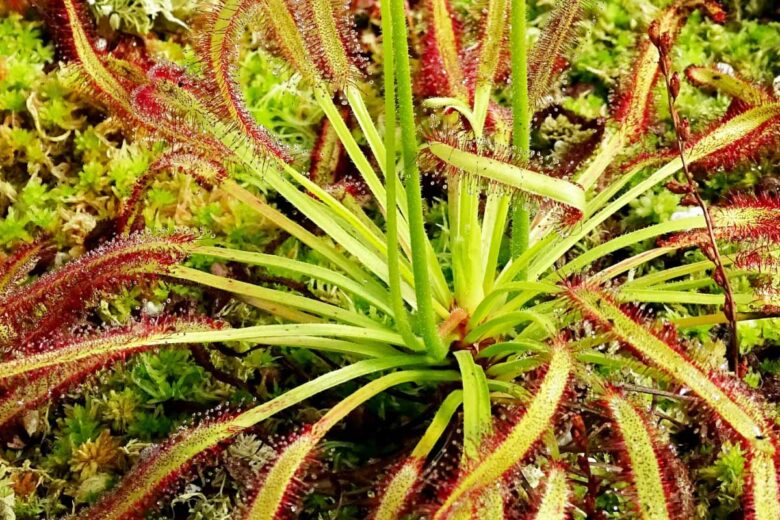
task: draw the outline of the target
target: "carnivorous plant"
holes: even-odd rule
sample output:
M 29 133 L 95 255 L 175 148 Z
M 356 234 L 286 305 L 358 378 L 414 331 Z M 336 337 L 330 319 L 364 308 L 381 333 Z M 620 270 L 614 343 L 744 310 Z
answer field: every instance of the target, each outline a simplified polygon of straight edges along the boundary
M 672 402 L 747 452 L 744 506 L 746 518 L 780 519 L 778 430 L 772 409 L 741 381 L 736 321 L 774 316 L 780 308 L 780 199 L 745 194 L 710 208 L 698 194 L 695 175 L 755 158 L 779 137 L 780 101 L 771 91 L 704 63 L 684 71 L 690 83 L 733 97 L 728 114 L 693 136 L 673 106 L 683 77 L 669 58 L 677 35 L 694 9 L 721 23 L 727 15 L 714 0 L 680 0 L 661 10 L 636 45 L 633 68 L 617 90 L 604 135 L 591 154 L 575 154 L 553 167 L 531 149 L 532 116 L 547 107 L 583 23 L 583 1 L 559 0 L 535 46 L 526 45 L 526 0 L 486 0 L 478 28 L 463 25 L 447 0 L 416 2 L 426 27 L 420 39 L 409 39 L 410 11 L 403 0 L 381 1 L 382 84 L 369 83 L 346 3 L 329 0 L 220 0 L 206 5 L 191 34 L 199 63 L 187 69 L 152 58 L 139 46 L 119 45 L 112 49 L 96 36 L 81 0 L 40 0 L 69 78 L 141 139 L 164 142 L 167 147 L 125 205 L 114 242 L 28 285 L 20 282 L 41 248 L 23 249 L 0 273 L 0 342 L 7 353 L 0 365 L 5 392 L 0 417 L 5 422 L 99 368 L 144 349 L 245 341 L 268 346 L 321 350 L 338 356 L 342 365 L 270 400 L 197 421 L 149 451 L 113 490 L 75 516 L 103 520 L 141 517 L 198 462 L 205 464 L 237 435 L 319 393 L 352 381 L 354 392 L 288 438 L 247 485 L 235 518 L 267 519 L 297 516 L 307 475 L 329 430 L 369 399 L 402 384 L 444 390 L 417 445 L 382 478 L 369 513 L 376 520 L 423 517 L 433 519 L 606 517 L 597 500 L 607 486 L 619 487 L 629 502 L 622 514 L 644 519 L 691 518 L 696 504 L 688 474 L 668 437 L 676 422 L 663 411 Z M 195 234 L 138 232 L 144 182 L 170 171 L 190 173 L 205 187 L 234 197 L 302 243 L 321 263 L 204 245 Z M 173 318 L 69 335 L 59 332 L 75 306 L 115 283 L 151 275 L 226 291 L 278 318 L 278 323 L 234 329 L 209 319 Z M 238 40 L 248 27 L 261 33 L 261 40 L 309 85 L 327 120 L 327 133 L 313 152 L 311 176 L 302 170 L 300 151 L 283 147 L 245 111 L 235 75 Z M 693 208 L 681 217 L 607 239 L 589 248 L 582 245 L 634 199 L 664 183 Z M 267 287 L 185 266 L 182 261 L 192 255 L 279 270 L 328 284 L 345 297 L 327 302 L 295 291 Z M 699 344 L 682 333 L 688 328 L 721 324 L 729 337 L 729 368 L 704 366 Z M 678 139 L 669 149 L 643 149 L 656 103 L 670 105 Z M 359 176 L 337 191 L 320 179 L 329 179 L 328 146 L 343 150 Z M 239 172 L 275 192 L 319 231 L 293 218 L 233 180 Z M 446 214 L 442 227 L 430 226 L 422 183 L 443 179 Z M 654 271 L 643 268 L 656 259 L 699 248 L 701 259 Z M 661 309 L 663 304 L 683 304 L 694 310 L 686 317 L 657 318 L 646 307 Z M 521 469 L 531 460 L 545 473 L 538 486 L 528 487 Z M 372 114 L 365 100 L 372 89 L 384 96 L 384 113 Z M 605 457 L 621 470 L 605 476 L 597 457 Z M 434 462 L 438 452 L 457 452 L 455 463 Z M 463 416 L 457 439 L 444 435 Z M 497 100 L 499 90 L 509 97 L 511 109 Z M 349 128 L 347 111 L 359 128 Z

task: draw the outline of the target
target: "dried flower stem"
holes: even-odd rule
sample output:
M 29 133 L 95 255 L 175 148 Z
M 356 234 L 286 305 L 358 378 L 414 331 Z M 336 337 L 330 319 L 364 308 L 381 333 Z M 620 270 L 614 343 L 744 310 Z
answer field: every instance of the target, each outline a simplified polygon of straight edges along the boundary
M 654 23 L 649 30 L 650 40 L 659 50 L 659 63 L 668 95 L 668 103 L 676 136 L 677 146 L 687 186 L 684 190 L 687 194 L 683 201 L 687 199 L 691 202 L 695 202 L 702 210 L 706 225 L 709 240 L 709 244 L 701 248 L 703 253 L 714 263 L 714 280 L 724 292 L 724 314 L 728 320 L 730 331 L 729 343 L 727 349 L 727 358 L 730 371 L 738 372 L 740 358 L 736 313 L 736 306 L 730 282 L 727 276 L 717 244 L 712 216 L 706 203 L 699 192 L 697 183 L 688 166 L 685 155 L 685 144 L 689 138 L 689 132 L 688 123 L 682 119 L 676 109 L 675 102 L 679 94 L 680 82 L 679 75 L 672 70 L 672 63 L 670 55 L 672 44 L 672 36 L 667 33 L 661 34 L 658 23 Z

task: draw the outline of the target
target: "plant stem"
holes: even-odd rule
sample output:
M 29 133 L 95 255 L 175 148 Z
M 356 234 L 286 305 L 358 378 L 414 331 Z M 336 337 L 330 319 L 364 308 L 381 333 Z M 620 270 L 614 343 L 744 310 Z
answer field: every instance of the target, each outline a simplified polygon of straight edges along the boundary
M 552 336 L 556 333 L 556 328 L 555 324 L 549 317 L 544 314 L 533 312 L 529 310 L 521 310 L 500 315 L 472 329 L 466 336 L 463 341 L 467 343 L 475 343 L 499 333 L 505 330 L 510 330 L 520 323 L 527 322 L 533 322 L 542 327 L 547 331 L 548 338 Z
M 544 279 L 551 280 L 574 273 L 598 259 L 606 256 L 618 250 L 639 244 L 643 241 L 670 233 L 685 231 L 704 227 L 705 221 L 702 217 L 697 216 L 670 220 L 618 236 L 618 237 L 590 249 L 581 255 L 557 269 L 554 274 L 549 275 Z
M 287 174 L 296 182 L 308 191 L 329 208 L 336 215 L 344 220 L 347 225 L 347 229 L 353 231 L 369 245 L 381 252 L 385 241 L 384 237 L 378 229 L 374 230 L 356 214 L 345 206 L 325 189 L 286 163 L 282 163 L 282 167 Z
M 511 25 L 510 36 L 512 84 L 513 132 L 513 144 L 522 161 L 527 161 L 530 156 L 530 111 L 528 95 L 528 83 L 526 34 L 527 24 L 526 0 L 512 0 L 511 9 Z M 530 219 L 529 211 L 522 202 L 515 201 L 512 213 L 512 221 L 511 250 L 512 258 L 516 258 L 526 251 L 529 245 Z M 522 269 L 518 274 L 518 279 L 526 280 L 526 270 Z
M 398 178 L 395 173 L 396 157 L 396 125 L 397 121 L 395 91 L 394 59 L 391 47 L 393 40 L 392 16 L 390 12 L 390 4 L 384 0 L 381 5 L 382 27 L 384 54 L 385 126 L 384 148 L 385 154 L 385 181 L 387 201 L 386 228 L 387 251 L 389 274 L 389 285 L 395 324 L 406 342 L 413 348 L 419 343 L 412 330 L 401 291 L 401 280 L 399 267 L 400 257 L 398 238 L 398 213 L 392 209 L 396 206 Z
M 357 278 L 369 276 L 353 261 L 348 259 L 331 245 L 307 230 L 278 211 L 231 180 L 227 180 L 221 184 L 220 189 L 232 197 L 246 204 L 254 211 L 294 237 L 313 250 L 321 255 L 348 275 Z
M 633 302 L 675 304 L 718 305 L 724 305 L 726 298 L 724 294 L 716 294 L 682 291 L 654 289 L 621 289 L 617 295 L 618 301 Z M 748 304 L 754 299 L 753 295 L 748 293 L 742 294 L 737 293 L 730 296 L 735 303 Z
M 392 170 L 386 170 L 387 162 L 383 163 L 386 155 L 385 146 L 373 121 L 364 102 L 363 97 L 358 86 L 354 85 L 348 85 L 344 91 L 347 100 L 358 123 L 383 174 L 394 171 L 394 165 Z
M 383 344 L 404 346 L 404 342 L 400 336 L 392 331 L 373 329 L 336 323 L 319 323 L 315 324 L 283 324 L 261 325 L 232 329 L 225 329 L 218 331 L 190 331 L 169 334 L 154 344 L 159 345 L 168 345 L 204 342 L 255 341 L 267 344 L 271 341 L 283 338 L 310 337 L 324 336 L 377 344 Z M 424 358 L 418 355 L 417 359 L 423 362 Z
M 651 34 L 651 39 L 658 49 L 660 58 L 659 63 L 666 87 L 668 104 L 676 136 L 676 141 L 683 172 L 687 182 L 689 193 L 701 209 L 705 220 L 709 242 L 706 247 L 699 247 L 702 251 L 714 264 L 715 268 L 713 278 L 722 289 L 725 297 L 723 311 L 729 322 L 730 333 L 727 354 L 729 370 L 739 373 L 740 352 L 736 312 L 736 303 L 730 281 L 726 273 L 716 239 L 713 221 L 708 206 L 702 197 L 698 189 L 698 185 L 689 168 L 685 153 L 687 136 L 681 127 L 683 121 L 676 109 L 675 103 L 678 93 L 673 87 L 672 82 L 675 78 L 679 88 L 679 77 L 671 69 L 672 62 L 669 53 L 670 49 Z
M 334 103 L 329 92 L 320 86 L 314 89 L 316 100 L 330 122 L 343 145 L 348 155 L 360 173 L 383 212 L 387 210 L 384 206 L 385 198 L 385 191 L 379 178 L 352 135 L 343 118 L 341 113 Z
M 482 266 L 481 231 L 479 220 L 479 197 L 475 187 L 469 178 L 461 178 L 456 181 L 457 215 L 457 220 L 452 227 L 453 231 L 451 243 L 454 289 L 457 305 L 470 313 L 474 311 L 484 295 Z
M 511 197 L 506 194 L 488 193 L 482 220 L 482 244 L 483 294 L 492 290 L 496 281 L 498 261 L 502 242 L 505 232 L 511 201 Z
M 539 367 L 544 363 L 543 359 L 537 356 L 524 357 L 526 358 L 515 359 L 508 361 L 491 365 L 486 374 L 492 378 L 508 380 L 514 380 L 522 374 Z
M 627 282 L 622 287 L 648 287 L 660 284 L 670 280 L 702 272 L 710 269 L 715 265 L 709 260 L 706 260 L 665 269 L 648 274 Z M 723 266 L 729 266 L 733 264 L 734 258 L 723 258 Z
M 391 0 L 391 14 L 393 51 L 395 58 L 395 75 L 397 87 L 401 134 L 401 149 L 405 176 L 412 255 L 412 264 L 421 330 L 428 353 L 435 359 L 443 359 L 447 354 L 448 350 L 439 335 L 436 324 L 427 261 L 426 238 L 423 216 L 420 174 L 417 164 L 417 144 L 412 93 L 404 0 Z
M 555 294 L 561 291 L 560 287 L 553 284 L 542 282 L 533 282 L 520 281 L 504 283 L 498 286 L 484 297 L 475 311 L 473 312 L 469 321 L 469 330 L 479 325 L 485 317 L 487 317 L 494 306 L 502 301 L 501 298 L 510 292 L 519 291 L 533 291 L 537 293 Z
M 348 87 L 347 96 L 354 115 L 369 142 L 375 142 L 379 140 L 379 135 L 373 122 L 370 117 L 362 96 L 356 87 Z M 407 220 L 408 208 L 405 192 L 396 190 L 395 197 L 401 216 L 396 216 L 396 226 L 399 231 L 399 240 L 401 246 L 410 258 L 409 233 Z M 449 305 L 450 296 L 446 281 L 440 266 L 435 262 L 428 262 L 431 270 L 434 297 L 445 307 Z M 393 160 L 392 165 L 381 163 L 386 160 L 386 155 L 376 156 L 381 166 L 386 179 L 385 185 L 390 181 L 390 175 L 397 186 L 400 182 L 397 175 L 395 159 L 395 153 L 390 154 Z M 395 86 L 393 82 L 392 96 L 386 92 L 385 103 L 393 103 L 393 129 L 395 129 Z M 395 59 L 391 56 L 386 62 L 385 71 L 385 77 L 394 80 L 392 73 Z M 428 258 L 435 261 L 435 254 L 429 240 L 426 236 L 426 247 Z M 376 148 L 381 154 L 386 154 L 386 146 L 381 141 L 379 145 L 371 145 L 372 149 Z M 392 18 L 389 15 L 387 19 L 389 25 Z M 389 45 L 392 38 L 388 38 Z M 395 141 L 395 132 L 392 137 Z

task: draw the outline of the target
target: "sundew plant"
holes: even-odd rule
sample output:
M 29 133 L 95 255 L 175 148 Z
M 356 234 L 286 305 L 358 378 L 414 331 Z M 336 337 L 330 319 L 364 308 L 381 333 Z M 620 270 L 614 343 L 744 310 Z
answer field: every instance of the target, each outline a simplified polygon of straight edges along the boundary
M 698 422 L 695 445 L 735 445 L 745 453 L 742 512 L 747 519 L 780 519 L 778 431 L 774 409 L 744 382 L 737 322 L 778 316 L 780 304 L 780 199 L 743 193 L 709 206 L 700 194 L 697 178 L 760 158 L 780 137 L 780 102 L 768 85 L 753 85 L 731 71 L 705 63 L 677 72 L 672 59 L 677 37 L 693 11 L 721 24 L 728 15 L 715 0 L 681 0 L 655 12 L 655 21 L 636 39 L 631 68 L 611 99 L 609 121 L 598 145 L 555 162 L 531 149 L 532 118 L 549 106 L 549 95 L 576 54 L 576 40 L 588 22 L 583 1 L 559 0 L 534 45 L 528 46 L 526 0 L 484 0 L 477 24 L 459 18 L 447 0 L 384 0 L 378 6 L 382 37 L 381 82 L 368 83 L 350 8 L 341 0 L 226 0 L 203 5 L 190 33 L 197 63 L 186 68 L 153 58 L 136 39 L 107 44 L 95 34 L 86 5 L 79 0 L 42 0 L 37 7 L 47 21 L 70 82 L 95 99 L 139 141 L 165 146 L 122 209 L 113 241 L 29 283 L 26 276 L 47 253 L 44 241 L 19 250 L 0 270 L 1 420 L 7 426 L 27 410 L 75 385 L 99 369 L 144 350 L 200 344 L 227 349 L 234 342 L 325 352 L 340 362 L 329 371 L 269 400 L 220 408 L 180 429 L 163 443 L 148 449 L 115 487 L 73 517 L 105 520 L 148 517 L 197 466 L 216 464 L 218 455 L 240 434 L 318 394 L 348 383 L 353 392 L 275 445 L 274 455 L 245 480 L 234 519 L 296 518 L 331 429 L 378 394 L 415 386 L 433 402 L 423 435 L 390 468 L 376 469 L 376 486 L 362 512 L 371 519 L 564 518 L 690 519 L 702 505 L 672 435 L 683 420 Z M 238 199 L 311 252 L 305 260 L 209 245 L 195 231 L 143 232 L 143 192 L 153 177 L 183 171 L 205 187 Z M 238 44 L 247 29 L 260 32 L 261 43 L 300 76 L 328 120 L 305 173 L 301 150 L 286 149 L 246 111 L 235 76 Z M 194 315 L 146 318 L 122 327 L 87 326 L 83 310 L 115 287 L 157 277 L 224 291 L 255 306 L 276 320 L 271 324 L 241 327 Z M 301 291 L 264 286 L 186 266 L 188 256 L 269 268 L 329 285 L 340 296 L 327 301 Z M 659 185 L 682 196 L 683 216 L 621 235 L 604 225 L 633 201 Z M 700 133 L 693 133 L 675 106 L 683 81 L 731 97 L 728 112 Z M 685 331 L 711 325 L 725 337 L 726 357 L 706 365 L 703 343 Z M 660 105 L 672 115 L 675 141 L 667 150 L 655 147 L 650 125 Z M 252 179 L 287 202 L 306 222 L 239 185 L 237 177 Z M 333 149 L 343 150 L 357 174 L 335 185 Z M 442 187 L 443 216 L 435 222 L 422 186 L 430 182 Z M 687 305 L 691 313 L 662 319 L 653 314 L 666 305 Z M 655 259 L 687 258 L 680 266 L 646 269 Z M 384 112 L 377 117 L 368 109 L 368 94 L 384 99 Z M 423 37 L 410 39 L 409 22 L 423 17 Z

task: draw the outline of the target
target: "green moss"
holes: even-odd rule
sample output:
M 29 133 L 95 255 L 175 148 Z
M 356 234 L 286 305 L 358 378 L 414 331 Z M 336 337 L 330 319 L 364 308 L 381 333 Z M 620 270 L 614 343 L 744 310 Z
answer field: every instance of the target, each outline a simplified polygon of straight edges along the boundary
M 259 123 L 270 130 L 288 145 L 309 151 L 313 146 L 316 138 L 316 126 L 322 118 L 322 113 L 313 98 L 313 94 L 299 83 L 300 79 L 288 69 L 283 62 L 260 50 L 255 50 L 247 53 L 241 63 L 239 77 L 249 111 Z
M 739 447 L 726 442 L 713 464 L 700 470 L 698 474 L 699 478 L 714 488 L 714 495 L 708 507 L 702 503 L 701 510 L 697 511 L 700 518 L 725 519 L 730 514 L 740 508 L 740 499 L 743 493 L 744 472 L 746 460 L 744 451 Z
M 0 251 L 11 249 L 20 242 L 28 242 L 43 233 L 48 234 L 61 249 L 73 255 L 84 253 L 84 241 L 100 222 L 116 216 L 122 200 L 128 197 L 136 180 L 163 149 L 158 145 L 149 150 L 144 143 L 128 143 L 116 121 L 102 119 L 102 113 L 74 91 L 58 72 L 46 73 L 43 66 L 53 60 L 53 48 L 43 40 L 39 23 L 12 16 L 0 19 L 0 103 L 0 115 L 5 117 L 0 129 L 0 218 Z M 151 184 L 143 212 L 149 228 L 188 226 L 208 230 L 235 247 L 270 240 L 267 224 L 258 221 L 240 204 L 197 188 L 190 177 L 162 175 Z M 296 93 L 295 88 L 281 89 L 276 85 L 278 71 L 272 59 L 258 52 L 251 52 L 246 59 L 246 85 L 250 109 L 292 146 L 312 146 L 315 135 L 313 126 L 322 116 L 309 96 Z M 177 44 L 162 42 L 152 46 L 187 61 L 188 51 Z
M 179 349 L 163 350 L 156 354 L 143 354 L 134 359 L 130 365 L 130 379 L 143 396 L 145 402 L 154 404 L 172 400 L 179 400 L 205 403 L 215 401 L 219 396 L 208 388 L 208 377 L 202 368 L 194 364 L 188 351 Z

